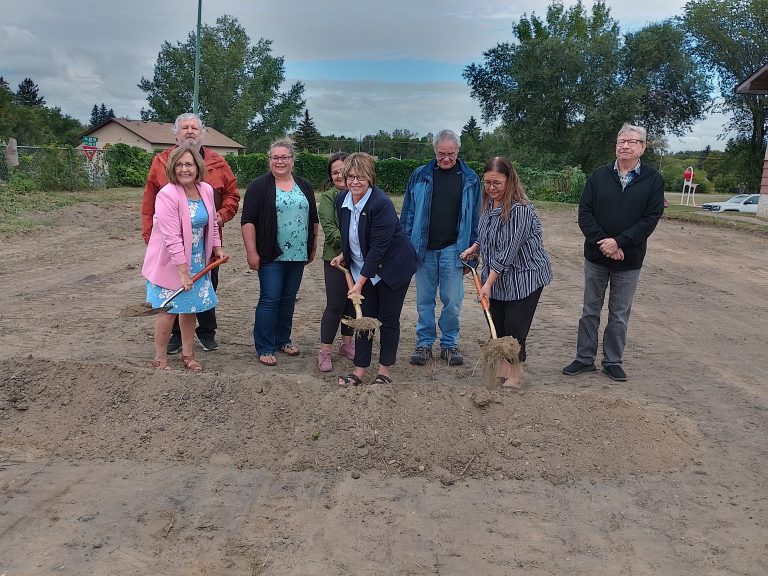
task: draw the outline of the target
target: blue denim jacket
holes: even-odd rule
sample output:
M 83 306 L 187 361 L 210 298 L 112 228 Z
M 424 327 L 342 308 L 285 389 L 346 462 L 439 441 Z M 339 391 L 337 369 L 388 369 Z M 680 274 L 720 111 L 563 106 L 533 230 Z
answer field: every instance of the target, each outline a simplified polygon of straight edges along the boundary
M 404 232 L 410 239 L 415 249 L 418 263 L 423 261 L 427 248 L 433 188 L 433 172 L 436 166 L 436 160 L 434 159 L 427 164 L 416 169 L 410 177 L 405 195 L 400 219 Z M 460 253 L 471 245 L 476 239 L 480 211 L 481 191 L 480 181 L 476 173 L 461 160 L 457 160 L 462 173 L 462 202 L 458 232 L 457 247 Z M 457 257 L 456 267 L 463 267 L 460 261 Z

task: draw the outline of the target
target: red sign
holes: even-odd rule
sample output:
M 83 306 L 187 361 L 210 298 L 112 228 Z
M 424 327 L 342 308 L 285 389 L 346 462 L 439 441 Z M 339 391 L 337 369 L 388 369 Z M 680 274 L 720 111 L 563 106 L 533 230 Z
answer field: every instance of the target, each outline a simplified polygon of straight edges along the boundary
M 85 155 L 88 160 L 92 160 L 94 157 L 97 150 L 97 147 L 94 146 L 84 145 L 82 147 Z

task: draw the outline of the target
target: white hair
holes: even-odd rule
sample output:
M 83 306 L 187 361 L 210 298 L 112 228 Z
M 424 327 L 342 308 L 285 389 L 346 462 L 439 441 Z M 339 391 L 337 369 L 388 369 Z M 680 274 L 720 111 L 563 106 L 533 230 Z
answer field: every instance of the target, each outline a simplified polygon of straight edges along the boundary
M 637 133 L 640 138 L 639 139 L 645 142 L 647 138 L 647 133 L 645 128 L 628 123 L 624 123 L 618 133 L 617 137 L 620 137 L 625 134 L 631 132 Z
M 205 127 L 204 123 L 199 115 L 195 113 L 183 113 L 178 116 L 175 121 L 173 127 L 173 134 L 177 136 L 179 129 L 180 125 L 183 121 L 194 119 L 198 121 L 200 127 L 201 135 L 204 131 Z
M 460 149 L 461 145 L 460 138 L 454 131 L 450 130 L 442 130 L 436 134 L 433 139 L 433 148 L 436 148 L 441 142 L 446 141 L 452 142 L 454 144 Z

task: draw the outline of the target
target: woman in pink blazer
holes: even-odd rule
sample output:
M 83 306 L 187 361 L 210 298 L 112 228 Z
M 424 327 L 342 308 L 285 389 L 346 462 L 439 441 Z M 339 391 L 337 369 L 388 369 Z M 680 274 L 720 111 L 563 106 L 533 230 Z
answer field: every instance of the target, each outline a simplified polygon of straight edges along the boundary
M 183 286 L 185 290 L 171 302 L 172 310 L 155 315 L 155 358 L 151 363 L 154 368 L 167 369 L 167 344 L 176 315 L 178 315 L 182 339 L 182 360 L 186 368 L 198 373 L 204 368 L 194 357 L 195 314 L 217 306 L 217 298 L 208 274 L 193 283 L 191 277 L 204 268 L 212 256 L 219 258 L 223 257 L 212 188 L 202 180 L 205 176 L 205 164 L 198 151 L 180 146 L 172 151 L 167 164 L 168 184 L 160 190 L 156 198 L 152 232 L 147 247 L 142 272 L 147 281 L 147 301 L 154 307 L 158 307 L 170 295 Z

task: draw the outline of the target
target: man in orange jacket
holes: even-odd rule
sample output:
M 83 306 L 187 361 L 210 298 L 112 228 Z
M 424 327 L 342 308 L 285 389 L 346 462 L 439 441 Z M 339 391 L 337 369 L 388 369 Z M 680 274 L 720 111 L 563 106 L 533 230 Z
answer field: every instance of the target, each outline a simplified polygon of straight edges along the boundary
M 178 116 L 173 127 L 177 145 L 197 148 L 204 159 L 207 173 L 205 181 L 213 187 L 220 235 L 223 224 L 233 218 L 238 211 L 240 198 L 235 177 L 225 159 L 219 154 L 202 146 L 204 126 L 198 114 L 186 113 Z M 141 208 L 142 236 L 145 243 L 149 241 L 152 229 L 155 210 L 155 199 L 160 189 L 167 184 L 166 167 L 171 151 L 176 147 L 171 147 L 157 154 L 152 161 L 144 191 Z M 204 351 L 217 350 L 219 346 L 215 339 L 215 332 L 217 328 L 215 309 L 197 314 L 198 326 L 196 333 Z M 181 337 L 177 320 L 168 344 L 168 354 L 175 354 L 181 350 Z M 218 268 L 211 271 L 211 280 L 215 291 L 218 285 Z

